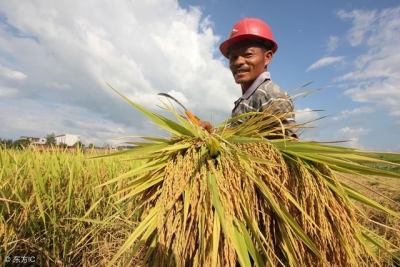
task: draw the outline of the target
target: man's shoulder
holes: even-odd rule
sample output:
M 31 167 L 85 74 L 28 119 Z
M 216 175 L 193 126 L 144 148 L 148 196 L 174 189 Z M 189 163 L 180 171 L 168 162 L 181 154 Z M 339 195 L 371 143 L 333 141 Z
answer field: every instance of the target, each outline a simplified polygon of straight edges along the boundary
M 271 80 L 266 80 L 258 87 L 255 93 L 258 94 L 268 94 L 275 95 L 282 94 L 287 95 L 287 93 L 283 90 L 282 90 L 280 86 L 279 86 Z

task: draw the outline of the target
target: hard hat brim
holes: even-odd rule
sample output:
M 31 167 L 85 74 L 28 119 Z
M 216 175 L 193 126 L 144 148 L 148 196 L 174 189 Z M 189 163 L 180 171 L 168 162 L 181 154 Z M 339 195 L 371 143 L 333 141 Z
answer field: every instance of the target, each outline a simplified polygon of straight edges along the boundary
M 271 42 L 272 46 L 272 52 L 274 53 L 277 51 L 278 47 L 275 41 L 268 39 L 263 38 L 259 36 L 251 34 L 240 34 L 242 35 L 235 36 L 226 40 L 220 44 L 219 48 L 221 53 L 225 56 L 224 57 L 228 58 L 228 49 L 233 45 L 241 41 L 248 40 L 265 40 Z

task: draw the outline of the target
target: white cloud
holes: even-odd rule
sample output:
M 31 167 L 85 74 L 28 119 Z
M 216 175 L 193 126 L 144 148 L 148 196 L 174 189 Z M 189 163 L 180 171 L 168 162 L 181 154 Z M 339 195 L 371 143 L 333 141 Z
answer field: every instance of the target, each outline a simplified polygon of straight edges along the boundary
M 351 19 L 353 26 L 348 33 L 348 39 L 351 45 L 363 45 L 367 48 L 367 52 L 362 54 L 355 59 L 354 70 L 343 75 L 337 78 L 336 81 L 341 82 L 346 82 L 346 88 L 345 95 L 349 97 L 356 102 L 371 103 L 387 111 L 391 116 L 400 116 L 400 30 L 400 6 L 393 8 L 387 9 L 380 11 L 365 11 L 357 10 L 350 12 L 340 11 L 338 14 L 341 19 Z
M 348 141 L 344 144 L 350 147 L 362 149 L 362 147 L 359 142 L 360 135 L 364 135 L 370 132 L 370 129 L 366 129 L 362 127 L 357 128 L 346 127 L 339 129 L 335 136 L 339 139 L 337 140 Z
M 341 128 L 338 132 L 340 136 L 344 137 L 348 137 L 352 138 L 353 137 L 357 137 L 360 135 L 362 135 L 367 133 L 371 130 L 369 129 L 365 129 L 362 127 L 357 128 L 343 127 L 345 128 Z
M 327 52 L 329 53 L 333 52 L 337 49 L 339 41 L 339 37 L 335 36 L 329 36 L 329 39 L 327 45 Z
M 18 81 L 14 80 L 2 85 L 0 101 L 7 102 L 10 96 L 22 100 L 33 99 L 44 108 L 61 103 L 69 106 L 72 114 L 81 114 L 79 121 L 81 126 L 86 124 L 95 129 L 96 121 L 125 128 L 125 135 L 129 134 L 128 129 L 143 129 L 143 116 L 132 117 L 132 109 L 107 86 L 106 82 L 134 101 L 149 109 L 157 109 L 159 92 L 170 92 L 198 116 L 206 119 L 213 115 L 216 123 L 228 117 L 234 101 L 240 94 L 240 88 L 235 84 L 229 71 L 222 60 L 212 58 L 220 38 L 214 34 L 211 18 L 203 18 L 200 8 L 182 9 L 176 0 L 140 1 L 123 1 L 116 3 L 104 0 L 68 1 L 35 0 L 22 2 L 10 1 L 2 1 L 0 12 L 5 16 L 7 23 L 0 22 L 0 65 L 13 67 L 5 71 L 4 67 L 0 72 L 13 73 L 14 77 L 20 77 Z M 62 116 L 56 113 L 42 123 L 54 125 L 63 120 Z M 29 107 L 16 103 L 20 108 L 17 112 L 24 121 L 22 114 L 30 113 Z M 23 131 L 28 131 L 31 124 L 26 124 L 26 128 L 14 129 L 13 136 L 24 135 Z M 53 129 L 60 135 L 64 128 Z M 0 113 L 3 117 L 7 115 L 3 108 Z M 75 112 L 83 109 L 83 113 Z M 232 93 L 232 88 L 238 89 Z M 99 139 L 103 135 L 98 133 Z M 126 116 L 129 112 L 131 117 Z
M 325 57 L 320 59 L 308 67 L 306 71 L 307 72 L 311 70 L 312 70 L 328 66 L 329 65 L 339 62 L 341 62 L 344 58 L 343 56 L 340 56 L 336 57 Z
M 6 110 L 0 113 L 0 120 L 2 124 L 0 131 L 0 136 L 4 138 L 8 132 L 15 132 L 18 138 L 22 135 L 26 135 L 39 137 L 43 137 L 53 132 L 57 134 L 68 133 L 81 135 L 82 139 L 86 145 L 93 142 L 97 145 L 101 145 L 105 142 L 113 144 L 117 141 L 113 139 L 128 134 L 144 134 L 132 127 L 125 127 L 121 124 L 111 122 L 107 120 L 103 119 L 99 116 L 94 116 L 85 109 L 59 103 L 46 106 L 33 100 L 15 100 L 10 100 L 6 103 L 1 103 L 2 109 Z M 21 113 L 21 105 L 23 108 L 24 113 Z M 91 119 L 87 119 L 90 115 Z
M 8 87 L 0 86 L 0 98 L 3 97 L 9 97 L 13 96 L 17 94 L 17 89 L 12 88 Z
M 61 84 L 57 82 L 49 82 L 48 81 L 47 86 L 54 89 L 58 89 L 61 90 L 70 88 L 71 86 L 67 84 L 63 83 Z
M 317 112 L 309 108 L 307 108 L 300 110 L 296 110 L 296 122 L 299 123 L 306 123 L 315 120 L 320 117 Z
M 392 81 L 391 79 L 388 79 L 387 82 L 375 81 L 371 81 L 371 83 L 363 84 L 363 83 L 351 89 L 345 91 L 345 95 L 349 96 L 353 100 L 357 102 L 370 103 L 375 103 L 379 106 L 388 110 L 390 115 L 396 116 L 400 116 L 400 105 L 399 107 L 400 99 L 400 87 L 397 85 L 400 84 L 400 78 L 396 81 Z
M 348 38 L 351 45 L 354 46 L 360 45 L 364 40 L 366 34 L 371 31 L 372 26 L 375 22 L 376 16 L 377 11 L 370 11 L 354 10 L 350 12 L 347 12 L 343 10 L 339 10 L 337 14 L 343 21 L 349 19 L 353 21 L 353 27 L 349 30 L 348 34 Z
M 18 91 L 17 89 L 3 86 L 0 85 L 0 98 L 3 97 L 11 98 L 16 96 L 18 95 Z
M 7 79 L 14 80 L 23 80 L 27 78 L 27 77 L 24 73 L 17 71 L 13 70 L 3 66 L 0 63 L 0 76 L 1 76 Z
M 295 116 L 296 120 L 296 122 L 300 124 L 305 124 L 298 131 L 299 135 L 300 134 L 299 138 L 302 140 L 306 141 L 317 140 L 320 138 L 321 122 L 322 121 L 318 119 L 322 117 L 321 116 L 318 112 L 309 108 L 304 108 L 306 109 L 301 109 L 294 111 L 296 112 Z
M 369 113 L 371 113 L 375 110 L 372 107 L 366 106 L 365 107 L 357 108 L 350 110 L 344 110 L 340 112 L 342 113 L 338 116 L 333 117 L 333 120 L 337 121 L 346 118 L 356 116 Z

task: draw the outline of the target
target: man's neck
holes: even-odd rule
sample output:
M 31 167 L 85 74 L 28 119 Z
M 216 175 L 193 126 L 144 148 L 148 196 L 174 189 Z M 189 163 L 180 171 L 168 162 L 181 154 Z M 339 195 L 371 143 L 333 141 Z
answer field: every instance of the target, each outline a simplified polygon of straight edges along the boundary
M 241 87 L 242 91 L 242 95 L 244 95 L 250 87 L 252 85 L 248 86 L 244 86 L 242 83 Z M 254 82 L 253 80 L 252 84 Z
M 242 91 L 242 98 L 245 99 L 249 97 L 261 83 L 265 81 L 265 79 L 270 79 L 270 73 L 267 71 L 266 71 L 262 73 L 249 85 L 245 86 L 243 84 L 241 85 Z M 245 93 L 249 91 L 249 90 L 252 91 L 247 94 Z

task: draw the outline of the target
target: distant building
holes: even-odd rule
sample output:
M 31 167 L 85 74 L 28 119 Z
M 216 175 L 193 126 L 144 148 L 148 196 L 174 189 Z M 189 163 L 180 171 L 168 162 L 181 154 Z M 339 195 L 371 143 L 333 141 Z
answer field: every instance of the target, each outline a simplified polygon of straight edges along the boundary
M 38 137 L 32 137 L 26 136 L 22 136 L 21 135 L 20 140 L 27 140 L 31 143 L 34 143 L 39 141 L 41 139 Z
M 30 144 L 38 144 L 42 145 L 46 143 L 46 138 L 34 137 L 25 136 L 21 136 L 20 139 L 21 140 L 28 140 Z
M 136 145 L 126 145 L 124 146 L 119 146 L 115 149 L 118 150 L 127 150 L 132 149 L 140 146 Z
M 55 136 L 57 146 L 58 145 L 60 145 L 62 143 L 67 145 L 68 146 L 73 146 L 76 142 L 80 141 L 80 136 L 78 135 L 66 134 L 61 135 Z
M 46 138 L 39 138 L 39 140 L 33 143 L 35 144 L 42 145 L 46 144 Z

